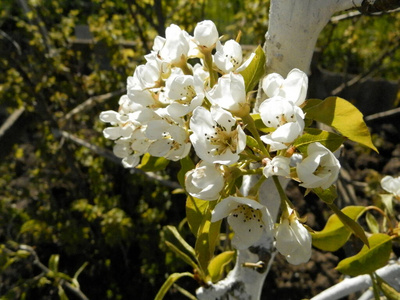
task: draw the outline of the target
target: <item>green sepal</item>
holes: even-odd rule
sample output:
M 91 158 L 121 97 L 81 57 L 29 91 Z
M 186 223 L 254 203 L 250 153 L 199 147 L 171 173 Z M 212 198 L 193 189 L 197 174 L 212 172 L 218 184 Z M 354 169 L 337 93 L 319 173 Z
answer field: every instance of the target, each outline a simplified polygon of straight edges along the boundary
M 254 50 L 255 55 L 249 65 L 241 72 L 240 73 L 243 77 L 244 78 L 245 86 L 246 93 L 252 91 L 259 82 L 264 75 L 265 73 L 265 67 L 266 57 L 264 52 L 260 45 L 258 46 L 255 51 Z
M 378 152 L 377 148 L 373 145 L 369 130 L 363 119 L 362 113 L 352 104 L 346 100 L 339 97 L 328 97 L 323 101 L 313 100 L 305 105 L 303 109 L 306 114 L 306 118 L 314 120 L 330 126 L 337 130 L 341 134 L 351 140 L 368 147 L 377 152 Z
M 350 236 L 351 232 L 343 223 L 337 214 L 332 214 L 329 218 L 323 230 L 314 232 L 311 233 L 312 237 L 312 244 L 317 248 L 326 251 L 336 251 L 342 247 L 346 243 Z M 356 221 L 363 213 L 365 211 L 365 207 L 361 206 L 348 206 L 343 208 L 341 212 L 345 215 L 352 220 Z
M 276 129 L 272 127 L 267 127 L 263 122 L 260 116 L 260 114 L 254 113 L 255 114 L 251 114 L 252 119 L 253 118 L 255 125 L 257 129 L 258 130 L 265 133 L 270 133 L 274 131 Z
M 346 275 L 355 276 L 366 274 L 370 274 L 382 267 L 386 265 L 389 259 L 392 249 L 392 241 L 390 236 L 381 233 L 377 233 L 372 235 L 368 240 L 369 244 L 368 248 L 365 244 L 359 253 L 351 257 L 345 259 L 340 262 L 336 268 L 337 270 Z

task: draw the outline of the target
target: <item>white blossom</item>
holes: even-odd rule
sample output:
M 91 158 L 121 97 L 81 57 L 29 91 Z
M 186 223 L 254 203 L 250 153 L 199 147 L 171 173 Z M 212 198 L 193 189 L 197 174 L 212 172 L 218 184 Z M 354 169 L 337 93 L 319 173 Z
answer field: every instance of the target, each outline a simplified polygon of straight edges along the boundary
M 246 145 L 246 136 L 242 128 L 236 124 L 236 119 L 227 111 L 219 107 L 212 107 L 210 112 L 205 108 L 200 106 L 194 110 L 190 122 L 190 128 L 194 133 L 189 137 L 197 154 L 201 159 L 210 163 L 218 163 L 228 165 L 232 164 L 238 161 L 239 155 L 244 149 Z
M 294 69 L 290 71 L 285 80 L 279 73 L 272 73 L 266 76 L 262 81 L 262 87 L 264 91 L 268 97 L 280 96 L 292 102 L 296 105 L 299 106 L 304 103 L 306 97 L 308 85 L 308 78 L 305 73 L 298 69 Z
M 396 197 L 400 197 L 400 177 L 399 177 L 386 176 L 382 178 L 381 183 L 382 188 L 388 192 L 396 196 Z
M 213 21 L 208 20 L 204 20 L 204 21 L 199 22 L 196 26 L 194 30 L 194 40 L 196 44 L 197 44 L 199 48 L 210 51 L 214 48 L 216 43 L 217 43 L 219 36 L 217 29 Z
M 247 104 L 244 79 L 242 75 L 233 73 L 232 72 L 223 76 L 218 79 L 218 83 L 207 93 L 207 97 L 213 105 L 217 105 L 235 114 L 237 112 L 241 112 L 245 110 L 248 112 L 249 108 Z
M 328 188 L 337 180 L 340 169 L 340 164 L 338 160 L 331 151 L 318 142 L 309 145 L 307 149 L 307 156 L 301 162 L 297 164 L 297 173 L 298 177 L 302 182 L 301 186 L 308 188 L 315 188 L 320 187 L 324 189 Z
M 264 124 L 268 127 L 277 128 L 272 133 L 261 137 L 262 140 L 267 144 L 271 145 L 271 151 L 274 151 L 287 148 L 287 146 L 303 133 L 304 125 L 304 112 L 297 106 L 296 106 L 291 102 L 280 96 L 275 96 L 262 102 L 259 108 L 260 116 Z
M 187 172 L 185 176 L 185 187 L 187 192 L 194 197 L 204 200 L 216 200 L 219 198 L 221 190 L 223 189 L 225 183 L 223 174 L 221 168 L 217 165 L 202 161 L 196 166 L 196 168 Z
M 279 176 L 284 176 L 286 177 L 290 175 L 290 158 L 282 156 L 275 156 L 272 160 L 270 159 L 266 159 L 266 165 L 263 169 L 263 173 L 266 178 L 276 175 Z
M 204 88 L 202 80 L 198 76 L 184 75 L 171 75 L 166 82 L 165 95 L 172 101 L 169 105 L 167 109 L 169 114 L 174 117 L 181 117 L 193 111 L 196 107 L 201 105 L 203 103 L 204 95 Z
M 275 231 L 276 245 L 277 250 L 283 255 L 285 256 L 287 261 L 292 264 L 296 265 L 308 262 L 311 256 L 312 239 L 311 235 L 308 231 L 299 221 L 295 215 L 294 211 L 291 211 L 289 218 L 284 218 L 278 226 Z
M 272 234 L 273 226 L 273 221 L 267 208 L 258 202 L 249 198 L 229 196 L 217 204 L 212 213 L 211 223 L 222 219 L 226 217 L 235 234 L 232 240 L 232 243 L 235 248 L 240 250 L 245 249 L 253 245 L 262 237 L 263 233 L 270 235 Z
M 233 71 L 237 69 L 241 65 L 243 58 L 242 49 L 239 43 L 234 40 L 227 40 L 223 46 L 218 40 L 216 47 L 216 52 L 214 55 L 214 62 L 217 67 L 224 73 L 228 73 Z
M 163 38 L 158 36 L 154 45 L 153 48 L 157 53 L 161 60 L 163 60 L 174 65 L 178 65 L 182 63 L 182 62 L 186 63 L 187 58 L 189 50 L 189 42 L 190 38 L 189 34 L 178 26 L 173 24 L 167 27 L 165 32 L 166 38 Z

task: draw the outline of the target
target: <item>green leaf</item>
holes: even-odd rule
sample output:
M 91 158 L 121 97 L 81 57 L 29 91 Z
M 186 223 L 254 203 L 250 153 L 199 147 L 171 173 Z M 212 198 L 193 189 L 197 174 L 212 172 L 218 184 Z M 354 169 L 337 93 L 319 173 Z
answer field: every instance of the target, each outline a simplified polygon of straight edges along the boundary
M 395 214 L 395 212 L 393 208 L 393 195 L 391 194 L 381 194 L 379 195 L 382 201 L 382 202 L 387 210 L 391 216 L 394 216 Z
M 313 246 L 319 249 L 326 251 L 336 251 L 340 248 L 346 243 L 350 236 L 351 232 L 343 223 L 336 214 L 332 214 L 329 218 L 323 230 L 318 232 L 311 233 Z M 361 206 L 348 206 L 342 209 L 342 213 L 353 220 L 357 220 L 361 216 L 365 209 L 365 207 Z
M 203 219 L 209 205 L 209 201 L 203 200 L 193 197 L 189 195 L 187 198 L 186 203 L 186 215 L 188 222 L 189 227 L 192 233 L 196 236 L 197 236 L 198 231 Z
M 396 300 L 400 299 L 400 293 L 386 282 L 386 281 L 376 274 L 375 275 L 377 279 L 377 282 L 380 289 L 386 297 L 389 300 Z
M 261 46 L 258 46 L 254 53 L 255 53 L 255 55 L 249 65 L 241 72 L 239 73 L 243 76 L 245 83 L 245 87 L 246 93 L 247 93 L 253 90 L 265 73 L 265 65 L 266 59 L 265 54 Z
M 231 262 L 235 254 L 235 251 L 226 251 L 221 253 L 215 257 L 211 260 L 208 266 L 208 272 L 211 277 L 211 281 L 214 283 L 221 279 L 221 277 L 223 274 L 225 266 Z
M 385 234 L 380 233 L 374 234 L 368 239 L 370 247 L 368 248 L 365 244 L 359 253 L 351 257 L 345 259 L 340 262 L 336 268 L 337 270 L 346 275 L 355 276 L 366 274 L 370 274 L 380 268 L 386 265 L 390 256 L 392 249 L 392 242 L 391 237 Z
M 319 188 L 315 188 L 311 190 L 323 201 L 328 204 L 332 204 L 334 201 L 338 196 L 336 187 L 333 185 L 326 189 Z
M 315 100 L 307 108 L 307 104 L 304 109 L 306 113 L 306 118 L 315 120 L 330 126 L 334 128 L 344 136 L 352 140 L 368 147 L 377 152 L 378 151 L 372 142 L 370 133 L 367 126 L 364 121 L 362 113 L 351 103 L 339 97 L 329 97 L 318 104 Z
M 177 247 L 173 244 L 168 241 L 165 241 L 166 245 L 180 258 L 194 269 L 199 269 L 199 268 L 196 262 L 188 255 L 182 251 Z
M 320 143 L 333 152 L 337 150 L 341 146 L 345 139 L 344 137 L 334 133 L 314 128 L 306 128 L 304 134 L 295 140 L 293 144 L 301 153 L 307 153 L 307 148 L 309 144 L 316 142 Z
M 369 212 L 367 212 L 366 215 L 366 221 L 369 228 L 372 233 L 379 233 L 379 225 L 375 217 Z
M 369 246 L 367 237 L 366 236 L 365 232 L 363 229 L 356 221 L 349 217 L 340 210 L 339 209 L 336 205 L 332 204 L 328 204 L 328 205 L 334 212 L 345 226 L 357 237 L 366 245 Z M 363 212 L 365 211 L 364 209 Z
M 251 114 L 252 119 L 253 118 L 255 125 L 257 129 L 257 130 L 261 131 L 265 133 L 270 133 L 274 131 L 275 129 L 276 128 L 268 127 L 263 123 L 263 122 L 260 116 L 260 114 Z
M 166 227 L 173 235 L 179 243 L 183 248 L 184 249 L 194 257 L 195 257 L 195 251 L 185 240 L 180 234 L 175 226 L 168 225 Z
M 137 167 L 138 168 L 145 172 L 154 172 L 158 171 L 163 170 L 166 168 L 170 161 L 163 157 L 156 157 L 152 156 L 148 153 L 147 153 L 143 155 L 141 162 Z
M 55 275 L 58 271 L 59 260 L 60 256 L 57 254 L 53 254 L 55 255 L 51 255 L 49 259 L 49 268 Z
M 246 138 L 246 145 L 252 148 L 256 148 L 258 147 L 258 143 L 254 138 L 249 135 L 247 135 Z
M 204 216 L 197 235 L 196 243 L 195 248 L 197 257 L 201 270 L 203 274 L 207 274 L 208 265 L 210 261 L 214 254 L 215 246 L 218 239 L 220 230 L 221 220 L 216 222 L 211 222 L 211 208 L 209 208 L 205 216 Z
M 179 279 L 186 276 L 187 277 L 195 278 L 194 277 L 194 275 L 192 273 L 188 272 L 184 272 L 182 273 L 174 273 L 170 275 L 164 283 L 155 297 L 155 300 L 162 300 L 168 291 L 175 282 Z
M 177 175 L 178 182 L 180 183 L 181 187 L 185 187 L 185 174 L 189 171 L 195 168 L 195 165 L 189 156 L 189 155 L 184 158 L 180 160 L 181 168 Z

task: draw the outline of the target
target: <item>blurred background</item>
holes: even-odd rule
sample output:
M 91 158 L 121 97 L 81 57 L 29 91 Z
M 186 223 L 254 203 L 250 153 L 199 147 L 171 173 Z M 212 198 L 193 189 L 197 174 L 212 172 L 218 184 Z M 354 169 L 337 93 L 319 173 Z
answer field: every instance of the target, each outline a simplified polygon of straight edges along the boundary
M 197 22 L 206 19 L 213 20 L 224 40 L 234 38 L 242 31 L 241 45 L 249 51 L 263 43 L 267 28 L 269 1 L 145 0 L 75 0 L 63 1 L 41 0 L 1 0 L 0 8 L 0 299 L 85 299 L 84 295 L 90 299 L 152 299 L 170 273 L 191 270 L 166 248 L 164 242 L 168 234 L 164 226 L 170 224 L 178 227 L 190 243 L 195 239 L 184 224 L 186 196 L 172 192 L 178 187 L 176 176 L 180 164 L 173 163 L 156 173 L 147 174 L 142 170 L 124 169 L 112 153 L 113 142 L 105 139 L 102 134 L 105 125 L 98 120 L 99 112 L 106 110 L 117 110 L 119 97 L 125 93 L 126 78 L 132 75 L 136 66 L 144 62 L 143 56 L 151 50 L 153 40 L 157 35 L 164 36 L 165 28 L 173 23 L 192 33 Z M 399 106 L 400 50 L 400 13 L 386 13 L 375 16 L 361 15 L 356 9 L 333 17 L 320 36 L 312 65 L 309 98 L 323 98 L 332 95 L 339 95 L 352 102 L 366 115 L 381 157 L 353 144 L 347 145 L 349 175 L 353 185 L 353 201 L 374 201 L 374 189 L 381 173 L 400 175 L 399 116 L 394 109 Z M 269 295 L 285 295 L 281 299 L 308 297 L 338 281 L 340 276 L 331 270 L 343 252 L 331 254 L 313 253 L 313 265 L 291 268 L 278 258 L 265 289 Z M 298 203 L 303 214 L 308 214 L 314 229 L 321 229 L 327 217 L 320 204 L 308 205 L 293 185 L 288 192 Z M 179 284 L 193 293 L 198 283 L 183 280 Z M 75 291 L 65 286 L 75 277 L 79 282 L 81 291 Z M 171 299 L 187 299 L 179 293 L 178 285 L 167 295 Z M 318 261 L 330 268 L 321 270 Z M 375 113 L 388 112 L 382 116 Z

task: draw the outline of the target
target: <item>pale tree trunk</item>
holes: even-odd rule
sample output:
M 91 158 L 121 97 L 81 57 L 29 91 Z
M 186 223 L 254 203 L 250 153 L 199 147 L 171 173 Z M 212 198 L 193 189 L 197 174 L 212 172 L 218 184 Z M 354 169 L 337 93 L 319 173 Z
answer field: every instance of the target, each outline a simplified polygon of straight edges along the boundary
M 268 31 L 266 35 L 266 42 L 264 48 L 267 55 L 267 73 L 275 72 L 285 76 L 292 68 L 298 68 L 309 74 L 310 65 L 316 42 L 319 34 L 334 13 L 353 8 L 361 5 L 362 0 L 271 0 Z M 247 250 L 238 251 L 236 265 L 226 278 L 215 284 L 210 284 L 207 288 L 203 287 L 197 290 L 197 296 L 199 300 L 236 299 L 250 299 L 255 300 L 260 299 L 263 284 L 275 255 L 273 240 L 266 238 L 257 245 Z M 279 210 L 279 196 L 271 179 L 267 180 L 261 188 L 260 195 L 260 202 L 268 206 L 275 221 Z M 249 189 L 255 180 L 250 179 L 244 181 L 244 192 Z M 286 186 L 287 181 L 282 184 Z

